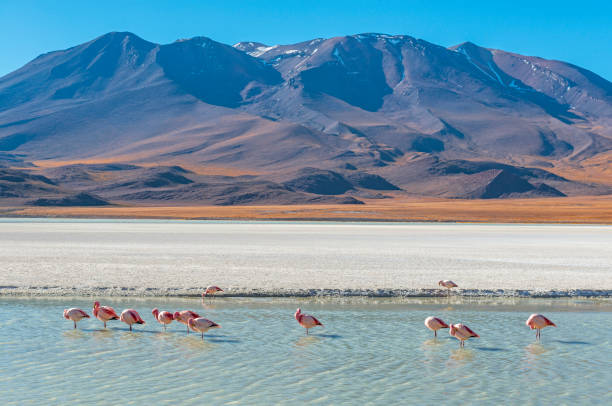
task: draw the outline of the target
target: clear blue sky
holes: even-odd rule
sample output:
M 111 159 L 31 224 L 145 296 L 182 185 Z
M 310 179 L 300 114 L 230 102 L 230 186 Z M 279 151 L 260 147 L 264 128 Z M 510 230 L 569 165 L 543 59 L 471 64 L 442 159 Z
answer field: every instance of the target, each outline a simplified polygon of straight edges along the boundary
M 612 81 L 612 1 L 550 1 L 546 0 L 482 1 L 405 0 L 367 1 L 357 0 L 249 1 L 215 0 L 0 0 L 0 76 L 21 66 L 41 53 L 73 46 L 110 31 L 130 31 L 150 41 L 167 44 L 175 39 L 203 35 L 228 44 L 246 40 L 260 41 L 269 44 L 296 42 L 313 38 L 369 32 L 409 35 L 448 47 L 468 40 L 483 46 L 567 61 L 589 69 Z

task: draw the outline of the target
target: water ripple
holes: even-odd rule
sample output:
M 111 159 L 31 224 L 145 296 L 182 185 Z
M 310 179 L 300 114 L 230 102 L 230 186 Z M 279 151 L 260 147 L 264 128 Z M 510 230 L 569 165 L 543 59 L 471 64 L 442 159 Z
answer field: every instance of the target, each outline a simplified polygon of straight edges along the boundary
M 224 326 L 202 337 L 198 334 L 186 334 L 184 326 L 173 322 L 165 333 L 149 313 L 158 304 L 153 300 L 138 301 L 136 308 L 148 323 L 129 332 L 123 323 L 112 322 L 105 331 L 98 320 L 83 320 L 77 330 L 60 316 L 66 299 L 33 300 L 0 300 L 3 337 L 0 343 L 0 391 L 5 395 L 2 404 L 15 405 L 40 403 L 163 404 L 351 404 L 460 403 L 456 399 L 470 399 L 475 403 L 505 403 L 511 398 L 516 404 L 557 403 L 560 395 L 567 404 L 610 403 L 609 383 L 612 379 L 612 359 L 609 334 L 606 328 L 610 313 L 547 312 L 560 327 L 544 331 L 541 343 L 535 341 L 533 332 L 524 326 L 525 312 L 476 310 L 459 306 L 450 311 L 441 306 L 437 312 L 428 306 L 382 307 L 299 303 L 325 322 L 326 328 L 315 328 L 309 336 L 292 318 L 297 303 L 260 301 L 256 306 L 223 304 L 208 310 L 209 316 Z M 446 319 L 466 322 L 482 336 L 468 341 L 463 349 L 444 329 L 436 339 L 422 325 L 422 320 L 433 311 Z M 196 308 L 193 301 L 177 299 L 164 304 L 168 309 Z M 89 308 L 91 300 L 73 299 L 68 305 Z M 113 299 L 112 305 L 118 308 L 130 307 L 129 299 Z M 529 393 L 538 390 L 542 394 L 536 402 Z M 36 320 L 35 325 L 24 323 L 23 319 Z

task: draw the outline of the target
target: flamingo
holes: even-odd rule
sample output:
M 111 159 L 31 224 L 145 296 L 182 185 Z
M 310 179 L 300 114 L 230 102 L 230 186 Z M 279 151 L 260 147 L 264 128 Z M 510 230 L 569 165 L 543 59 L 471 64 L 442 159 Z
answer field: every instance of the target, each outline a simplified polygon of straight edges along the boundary
M 189 319 L 193 318 L 195 319 L 200 318 L 200 315 L 190 310 L 185 310 L 178 312 L 178 311 L 173 314 L 173 319 L 187 326 L 187 334 L 189 334 L 189 327 L 188 323 Z
M 214 328 L 220 328 L 221 326 L 205 318 L 201 317 L 191 318 L 188 321 L 188 327 L 197 332 L 200 332 L 202 336 L 202 341 L 204 338 L 204 333 L 208 331 L 209 329 Z
M 431 316 L 427 318 L 426 318 L 424 322 L 425 326 L 429 329 L 433 331 L 434 331 L 434 337 L 437 337 L 437 330 L 444 328 L 449 328 L 449 327 L 444 321 L 439 318 L 438 318 Z
M 84 311 L 78 308 L 69 308 L 71 309 L 66 309 L 63 311 L 63 315 L 65 319 L 73 320 L 74 324 L 74 327 L 76 330 L 77 326 L 77 322 L 84 318 L 90 318 L 90 316 Z
M 166 331 L 166 326 L 172 322 L 174 318 L 172 313 L 171 313 L 167 311 L 158 312 L 160 311 L 156 308 L 152 310 L 152 313 L 157 321 L 161 324 L 163 325 L 164 331 Z
M 132 309 L 126 309 L 121 313 L 120 318 L 121 321 L 129 325 L 130 331 L 132 331 L 132 325 L 135 324 L 146 324 L 145 322 L 138 313 L 138 312 Z
M 463 324 L 459 323 L 460 324 L 451 324 L 450 327 L 449 334 L 454 337 L 460 340 L 460 347 L 464 347 L 464 341 L 472 337 L 478 338 L 479 336 L 467 326 Z
M 205 291 L 202 295 L 202 299 L 204 299 L 205 296 L 213 296 L 217 294 L 219 292 L 223 292 L 223 291 L 220 287 L 213 285 L 209 286 L 208 286 Z
M 458 287 L 458 285 L 452 281 L 450 280 L 442 280 L 438 282 L 438 285 L 443 287 L 447 288 L 448 291 L 448 295 L 450 295 L 450 290 L 455 287 Z
M 309 333 L 309 329 L 314 327 L 318 325 L 323 326 L 323 324 L 321 323 L 313 316 L 301 313 L 301 309 L 299 308 L 298 308 L 295 313 L 294 317 L 302 327 L 306 328 L 306 335 L 310 334 Z
M 111 320 L 115 320 L 119 319 L 119 318 L 112 307 L 100 306 L 100 303 L 97 301 L 94 302 L 93 312 L 94 316 L 104 323 L 104 328 L 106 328 L 107 321 Z
M 554 323 L 544 316 L 540 314 L 533 314 L 526 320 L 526 325 L 532 329 L 536 329 L 536 339 L 541 339 L 541 329 L 550 326 L 557 327 Z

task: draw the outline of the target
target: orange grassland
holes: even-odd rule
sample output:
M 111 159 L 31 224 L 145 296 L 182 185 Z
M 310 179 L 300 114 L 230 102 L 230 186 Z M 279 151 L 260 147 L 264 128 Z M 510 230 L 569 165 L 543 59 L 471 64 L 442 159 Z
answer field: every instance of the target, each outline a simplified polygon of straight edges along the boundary
M 366 205 L 278 205 L 256 206 L 137 206 L 119 205 L 104 207 L 9 207 L 0 208 L 0 216 L 25 217 L 124 218 L 197 219 L 268 220 L 287 220 L 398 221 L 453 222 L 528 223 L 567 223 L 612 224 L 612 195 L 602 196 L 526 199 L 480 200 L 462 200 L 423 198 L 413 199 L 399 198 L 379 200 L 366 200 Z

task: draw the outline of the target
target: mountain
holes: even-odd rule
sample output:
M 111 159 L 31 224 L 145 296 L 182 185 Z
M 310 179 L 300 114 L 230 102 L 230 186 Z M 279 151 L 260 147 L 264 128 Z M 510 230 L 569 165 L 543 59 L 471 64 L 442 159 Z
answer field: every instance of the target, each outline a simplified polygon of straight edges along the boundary
M 230 47 L 203 36 L 157 45 L 128 32 L 113 32 L 72 48 L 43 54 L 18 70 L 0 78 L 0 172 L 0 205 L 19 205 L 34 201 L 67 204 L 71 202 L 213 204 L 361 203 L 369 199 L 426 196 L 457 198 L 489 198 L 612 194 L 612 83 L 587 70 L 567 63 L 480 47 L 470 42 L 447 48 L 405 35 L 362 34 L 271 46 L 256 42 L 242 42 Z

